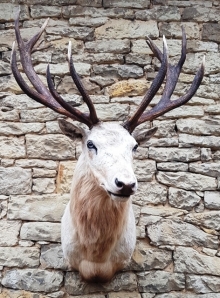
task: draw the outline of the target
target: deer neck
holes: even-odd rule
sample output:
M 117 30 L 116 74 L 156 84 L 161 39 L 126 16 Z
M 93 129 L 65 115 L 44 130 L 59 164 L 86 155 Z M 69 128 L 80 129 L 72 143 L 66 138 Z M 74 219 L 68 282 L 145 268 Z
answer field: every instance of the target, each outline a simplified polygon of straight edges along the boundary
M 79 159 L 74 174 L 71 192 L 70 210 L 74 226 L 76 227 L 78 239 L 86 257 L 92 261 L 96 261 L 96 257 L 100 261 L 101 254 L 105 258 L 109 251 L 120 237 L 124 229 L 130 204 L 131 204 L 130 199 L 126 202 L 119 202 L 112 200 L 104 189 L 99 184 L 97 180 L 94 176 L 89 166 L 86 166 L 85 162 Z

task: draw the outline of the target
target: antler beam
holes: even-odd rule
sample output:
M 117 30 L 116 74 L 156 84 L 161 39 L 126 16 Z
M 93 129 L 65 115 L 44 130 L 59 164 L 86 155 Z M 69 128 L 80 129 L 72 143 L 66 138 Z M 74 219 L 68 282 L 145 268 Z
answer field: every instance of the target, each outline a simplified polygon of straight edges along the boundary
M 20 10 L 15 20 L 15 28 L 16 38 L 19 50 L 21 62 L 24 72 L 34 88 L 29 87 L 21 75 L 18 69 L 16 56 L 15 43 L 13 43 L 11 59 L 11 66 L 13 74 L 17 82 L 22 90 L 30 97 L 36 101 L 42 104 L 59 113 L 85 124 L 90 128 L 95 124 L 99 122 L 94 106 L 89 96 L 86 92 L 74 68 L 72 59 L 71 54 L 71 44 L 69 45 L 68 52 L 68 59 L 70 72 L 73 79 L 77 87 L 89 109 L 90 114 L 83 113 L 66 102 L 64 100 L 57 92 L 55 88 L 51 77 L 50 70 L 48 64 L 47 73 L 47 80 L 49 89 L 45 86 L 36 73 L 33 66 L 31 58 L 31 54 L 38 49 L 34 48 L 37 42 L 40 38 L 44 31 L 48 23 L 49 18 L 45 22 L 38 33 L 32 37 L 28 42 L 24 42 L 21 36 L 19 28 L 19 20 Z
M 189 101 L 196 92 L 203 79 L 204 74 L 205 56 L 201 65 L 201 66 L 197 72 L 190 88 L 186 94 L 175 100 L 171 101 L 170 99 L 176 86 L 182 67 L 185 61 L 186 55 L 186 37 L 185 32 L 182 26 L 182 50 L 181 57 L 179 61 L 176 65 L 172 65 L 168 63 L 167 52 L 167 48 L 165 38 L 163 38 L 163 55 L 161 52 L 149 37 L 147 42 L 149 46 L 154 54 L 159 60 L 161 62 L 161 66 L 157 75 L 153 81 L 148 91 L 142 101 L 138 109 L 134 115 L 122 125 L 131 133 L 138 125 L 147 121 L 151 121 L 156 118 L 164 114 L 169 111 L 178 107 L 184 104 Z M 166 82 L 162 96 L 159 102 L 151 110 L 144 112 L 147 107 L 160 87 L 164 79 L 166 73 Z

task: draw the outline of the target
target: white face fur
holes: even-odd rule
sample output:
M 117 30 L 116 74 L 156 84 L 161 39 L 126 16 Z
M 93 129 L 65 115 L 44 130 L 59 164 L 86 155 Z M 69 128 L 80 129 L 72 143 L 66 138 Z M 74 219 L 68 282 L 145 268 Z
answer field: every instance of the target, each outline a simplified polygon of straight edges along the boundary
M 131 136 L 127 130 L 123 128 L 120 124 L 108 122 L 109 123 L 100 123 L 95 126 L 89 131 L 84 132 L 83 141 L 83 153 L 82 153 L 95 177 L 96 177 L 100 184 L 113 199 L 123 201 L 128 199 L 130 195 L 134 193 L 137 189 L 137 180 L 133 171 L 133 155 L 137 147 L 137 141 Z

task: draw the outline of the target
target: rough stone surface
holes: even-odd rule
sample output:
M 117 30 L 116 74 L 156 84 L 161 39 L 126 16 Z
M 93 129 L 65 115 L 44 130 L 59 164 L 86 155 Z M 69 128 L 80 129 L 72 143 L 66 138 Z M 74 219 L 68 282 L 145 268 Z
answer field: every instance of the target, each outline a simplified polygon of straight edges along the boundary
M 45 0 L 0 0 L 0 101 L 0 298 L 62 298 L 66 297 L 89 298 L 220 298 L 219 277 L 220 193 L 220 131 L 219 127 L 220 115 L 219 95 L 220 91 L 220 39 L 219 35 L 220 21 L 220 2 L 216 0 L 180 0 L 130 0 L 55 0 L 51 3 Z M 161 63 L 153 54 L 146 40 L 149 36 L 159 49 L 163 50 L 163 34 L 167 38 L 169 62 L 175 65 L 181 55 L 182 25 L 185 29 L 187 40 L 187 56 L 171 99 L 182 97 L 189 89 L 205 54 L 206 58 L 204 78 L 196 93 L 185 105 L 138 126 L 134 133 L 154 127 L 159 128 L 150 140 L 140 141 L 139 147 L 134 156 L 134 170 L 138 179 L 138 190 L 132 197 L 136 225 L 137 243 L 130 263 L 107 284 L 88 284 L 82 281 L 78 273 L 70 269 L 63 258 L 60 233 L 60 222 L 65 207 L 69 199 L 71 182 L 76 163 L 82 150 L 80 140 L 73 141 L 62 134 L 56 119 L 65 117 L 26 96 L 13 77 L 10 64 L 12 44 L 15 40 L 14 18 L 19 5 L 21 10 L 19 24 L 21 35 L 25 42 L 36 34 L 49 16 L 49 23 L 35 48 L 43 47 L 32 54 L 32 62 L 36 72 L 43 84 L 47 87 L 46 70 L 48 62 L 56 90 L 67 102 L 84 113 L 88 113 L 88 108 L 70 75 L 67 60 L 68 44 L 71 39 L 74 65 L 84 87 L 94 104 L 100 121 L 118 121 L 122 123 L 134 114 L 157 74 Z M 163 92 L 164 82 L 147 108 L 148 111 L 159 102 Z M 18 68 L 27 84 L 33 88 L 23 73 L 19 55 L 17 50 Z
M 22 225 L 20 235 L 21 239 L 26 240 L 41 241 L 45 241 L 60 242 L 60 223 L 42 222 L 27 222 Z
M 177 247 L 175 253 L 174 252 L 175 267 L 175 271 L 178 272 L 186 273 L 191 274 L 206 274 L 218 276 L 220 275 L 219 264 L 220 261 L 218 257 L 214 257 L 206 256 L 197 252 L 197 251 L 192 248 L 182 247 Z
M 218 237 L 207 234 L 191 224 L 186 223 L 180 220 L 172 219 L 173 220 L 164 219 L 152 225 L 147 226 L 147 234 L 151 241 L 153 245 L 159 246 L 164 245 L 173 245 L 188 246 L 192 246 L 196 245 L 199 246 L 203 246 L 211 248 L 217 248 L 218 243 L 216 238 Z
M 21 267 L 19 268 L 26 267 L 35 267 L 39 265 L 39 257 L 40 253 L 38 248 L 15 247 L 14 247 L 1 247 L 0 250 L 0 266 L 13 267 Z
M 26 194 L 31 193 L 31 185 L 32 183 L 31 170 L 27 169 L 23 169 L 19 167 L 7 167 L 9 168 L 0 167 L 0 193 L 3 194 L 7 195 L 20 194 Z
M 12 269 L 14 270 L 9 270 L 6 272 L 2 281 L 3 286 L 9 287 L 15 289 L 19 289 L 33 291 L 42 292 L 40 291 L 49 292 L 52 290 L 57 291 L 60 287 L 63 280 L 63 274 L 60 272 L 52 272 L 44 270 L 38 269 L 22 269 L 24 270 Z
M 14 219 L 29 220 L 30 218 L 35 221 L 45 221 L 56 222 L 60 221 L 64 211 L 64 209 L 69 199 L 69 194 L 62 195 L 52 194 L 50 195 L 33 196 L 26 195 L 28 196 L 11 196 L 9 204 L 8 219 Z

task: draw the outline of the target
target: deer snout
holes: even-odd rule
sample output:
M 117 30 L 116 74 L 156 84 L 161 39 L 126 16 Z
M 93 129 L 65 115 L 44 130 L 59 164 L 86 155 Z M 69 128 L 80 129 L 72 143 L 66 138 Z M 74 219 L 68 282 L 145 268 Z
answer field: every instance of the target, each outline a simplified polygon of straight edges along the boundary
M 120 194 L 121 195 L 125 196 L 129 196 L 133 194 L 136 190 L 137 189 L 137 185 L 136 181 L 135 181 L 128 183 L 122 181 L 117 178 L 115 179 L 115 183 L 117 187 L 118 191 Z

